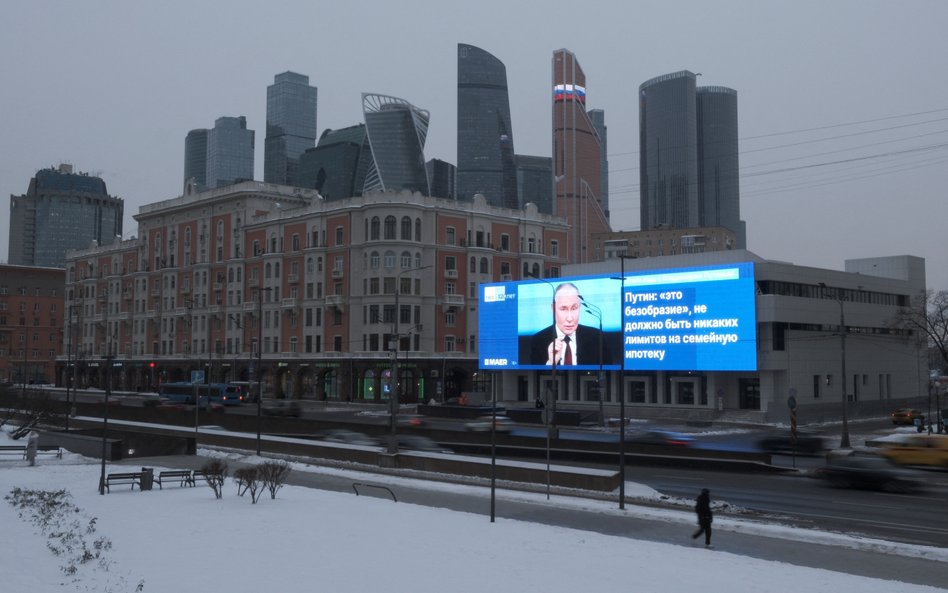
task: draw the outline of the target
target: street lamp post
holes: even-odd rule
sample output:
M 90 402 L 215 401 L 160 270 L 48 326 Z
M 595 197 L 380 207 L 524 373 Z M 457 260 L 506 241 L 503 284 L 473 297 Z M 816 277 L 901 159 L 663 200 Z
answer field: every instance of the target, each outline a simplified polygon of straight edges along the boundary
M 846 362 L 846 328 L 844 312 L 844 301 L 841 292 L 839 288 L 834 288 L 835 299 L 838 303 L 840 316 L 839 328 L 841 345 L 841 380 L 842 402 L 842 429 L 840 445 L 841 448 L 850 448 L 850 439 L 848 427 L 848 404 Z M 821 282 L 819 284 L 825 291 L 827 285 Z
M 552 390 L 544 390 L 545 401 L 541 414 L 543 421 L 547 424 L 546 445 L 546 468 L 547 486 L 546 491 L 547 499 L 550 499 L 551 481 L 551 442 L 556 426 L 556 406 L 558 391 L 557 372 L 557 357 L 554 352 L 551 368 L 552 384 Z M 554 328 L 556 324 L 556 287 L 549 280 L 533 274 L 528 273 L 525 275 L 544 282 L 551 287 L 552 293 L 551 308 Z M 551 391 L 553 391 L 551 399 Z
M 108 418 L 110 401 L 112 373 L 111 334 L 109 330 L 109 301 L 109 292 L 107 289 L 104 294 L 105 298 L 105 312 L 104 316 L 105 334 L 105 344 L 106 380 L 103 417 L 101 464 L 99 491 L 100 495 L 105 495 L 107 443 Z
M 624 265 L 625 259 L 635 259 L 623 253 L 619 254 L 620 262 L 620 329 L 618 333 L 620 342 L 618 351 L 620 356 L 619 381 L 620 421 L 619 460 L 619 506 L 620 510 L 625 510 L 625 429 L 626 425 L 625 410 L 625 400 L 626 400 L 624 339 L 625 331 L 625 270 Z
M 403 270 L 396 274 L 394 337 L 390 345 L 393 355 L 390 400 L 390 437 L 387 449 L 388 454 L 396 454 L 398 450 L 396 425 L 399 402 L 400 383 L 398 373 L 398 353 L 400 346 L 400 306 L 399 302 L 401 278 L 403 274 L 431 268 L 431 264 Z
M 258 335 L 257 346 L 257 362 L 256 377 L 258 385 L 257 405 L 256 414 L 256 455 L 261 456 L 262 407 L 263 390 L 262 375 L 262 333 L 263 327 L 262 296 L 262 292 L 267 291 L 271 291 L 272 287 L 260 287 L 257 292 L 258 307 L 257 322 Z

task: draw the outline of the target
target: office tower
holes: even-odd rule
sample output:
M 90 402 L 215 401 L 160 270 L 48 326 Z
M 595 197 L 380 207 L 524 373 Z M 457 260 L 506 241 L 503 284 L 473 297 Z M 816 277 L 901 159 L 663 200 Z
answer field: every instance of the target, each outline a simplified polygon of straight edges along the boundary
M 574 264 L 601 260 L 603 254 L 594 254 L 589 248 L 593 234 L 611 230 L 607 219 L 600 205 L 602 153 L 601 141 L 586 108 L 586 82 L 585 75 L 573 53 L 565 49 L 554 51 L 552 63 L 553 101 L 553 154 L 555 193 L 554 212 L 568 221 L 570 227 L 566 253 L 569 263 Z
M 221 187 L 241 181 L 253 179 L 254 167 L 254 131 L 246 129 L 246 116 L 237 117 L 221 117 L 216 120 L 214 128 L 208 131 L 207 144 L 207 171 L 206 178 L 208 187 L 213 188 Z
M 184 183 L 187 184 L 192 178 L 199 188 L 207 188 L 207 147 L 208 129 L 195 129 L 188 132 L 185 142 L 184 175 Z
M 469 200 L 477 193 L 484 195 L 489 204 L 517 209 L 516 174 L 513 138 L 505 66 L 502 62 L 482 49 L 467 44 L 458 44 L 457 137 L 457 167 L 459 200 Z
M 26 194 L 19 196 L 11 195 L 9 245 L 9 263 L 13 265 L 49 267 L 64 267 L 66 250 L 89 248 L 94 242 L 99 245 L 108 245 L 121 240 L 123 224 L 124 204 L 122 199 L 108 195 L 105 182 L 99 177 L 81 173 L 73 173 L 72 165 L 62 164 L 57 168 L 39 170 L 31 180 Z
M 601 142 L 601 156 L 600 163 L 601 171 L 600 192 L 599 199 L 600 205 L 607 218 L 609 217 L 609 186 L 608 179 L 609 175 L 608 158 L 607 127 L 605 123 L 605 117 L 604 110 L 600 109 L 591 109 L 588 113 Z
M 457 199 L 456 181 L 457 169 L 455 165 L 439 159 L 430 159 L 426 164 L 426 169 L 430 184 L 431 196 L 451 199 Z
M 373 191 L 405 190 L 421 192 L 424 196 L 430 195 L 423 151 L 429 123 L 429 112 L 418 108 L 403 99 L 379 94 L 363 93 L 362 98 L 367 137 L 371 148 L 372 158 L 363 189 L 364 194 Z
M 642 229 L 707 227 L 722 226 L 734 232 L 740 249 L 745 247 L 745 230 L 739 214 L 738 145 L 737 136 L 737 97 L 735 91 L 721 87 L 696 87 L 696 75 L 688 71 L 679 71 L 651 79 L 640 85 L 640 208 Z
M 299 187 L 316 188 L 325 200 L 333 200 L 362 195 L 366 174 L 372 161 L 372 156 L 364 123 L 336 130 L 327 129 L 321 134 L 317 147 L 308 149 L 300 158 L 299 177 Z
M 540 213 L 553 214 L 553 196 L 554 192 L 552 160 L 550 157 L 545 157 L 522 155 L 516 155 L 517 188 L 518 196 L 518 207 L 523 208 L 526 203 L 534 203 Z
M 719 86 L 696 87 L 697 123 L 697 148 L 699 200 L 699 217 L 703 226 L 719 226 L 732 230 L 736 236 L 737 248 L 746 249 L 746 225 L 740 218 L 740 194 L 738 145 L 737 94 L 735 90 Z
M 266 131 L 264 153 L 264 182 L 297 186 L 299 159 L 306 150 L 314 147 L 317 134 L 317 88 L 309 85 L 308 76 L 287 71 L 274 77 L 274 84 L 267 87 L 267 104 Z

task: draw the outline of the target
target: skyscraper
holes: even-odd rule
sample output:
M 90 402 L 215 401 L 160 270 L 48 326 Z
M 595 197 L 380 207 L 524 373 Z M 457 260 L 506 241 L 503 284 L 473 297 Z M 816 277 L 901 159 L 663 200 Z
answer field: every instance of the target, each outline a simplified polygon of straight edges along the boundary
M 185 142 L 184 173 L 184 182 L 186 185 L 191 178 L 197 183 L 199 187 L 207 187 L 207 147 L 208 129 L 195 129 L 188 132 Z
M 457 137 L 457 163 L 458 197 L 462 200 L 471 200 L 476 193 L 484 194 L 489 204 L 517 209 L 516 168 L 505 64 L 481 48 L 465 44 L 458 44 Z
M 367 135 L 373 158 L 365 179 L 364 193 L 371 191 L 407 190 L 420 192 L 424 195 L 431 195 L 425 164 L 424 149 L 430 116 L 428 111 L 420 109 L 403 99 L 379 94 L 363 93 L 362 98 Z
M 650 79 L 639 86 L 640 126 L 640 208 L 642 229 L 709 227 L 721 226 L 735 232 L 739 249 L 746 247 L 745 223 L 740 220 L 737 121 L 737 91 L 723 87 L 696 87 L 696 75 L 688 71 L 679 71 Z
M 551 157 L 546 157 L 523 155 L 516 155 L 518 199 L 518 208 L 523 208 L 526 203 L 534 203 L 540 212 L 548 214 L 553 214 L 553 195 L 554 191 L 552 161 Z
M 364 124 L 334 130 L 327 129 L 323 132 L 316 147 L 308 149 L 300 158 L 299 179 L 299 187 L 316 188 L 325 199 L 333 200 L 362 195 L 366 175 L 372 161 L 372 155 Z
M 737 249 L 746 249 L 746 225 L 740 218 L 740 198 L 738 140 L 737 95 L 735 90 L 720 86 L 696 87 L 697 111 L 698 175 L 700 219 L 703 226 L 720 226 L 732 230 L 736 236 Z
M 556 198 L 553 210 L 557 215 L 566 218 L 570 226 L 566 253 L 569 263 L 584 263 L 603 259 L 601 254 L 593 254 L 588 248 L 593 234 L 611 230 L 607 219 L 599 201 L 601 190 L 602 145 L 592 120 L 586 110 L 586 77 L 573 53 L 564 48 L 554 52 L 552 63 L 553 101 L 553 163 Z
M 309 77 L 288 71 L 275 76 L 273 85 L 267 86 L 267 109 L 266 132 L 264 152 L 264 178 L 265 182 L 294 186 L 298 185 L 298 169 L 300 156 L 308 149 L 314 147 L 317 134 L 317 88 L 309 85 Z
M 216 120 L 214 128 L 208 131 L 207 142 L 207 166 L 206 181 L 209 188 L 221 187 L 241 181 L 253 179 L 254 169 L 254 131 L 246 129 L 246 116 L 237 117 L 221 117 Z
M 426 168 L 432 196 L 450 199 L 457 199 L 456 180 L 457 174 L 457 170 L 455 165 L 439 159 L 430 159 L 426 164 Z
M 599 202 L 601 207 L 607 218 L 609 217 L 609 171 L 607 154 L 608 152 L 607 129 L 604 110 L 600 109 L 592 109 L 587 112 L 600 139 L 601 145 L 600 157 L 601 176 Z
M 121 238 L 123 226 L 124 203 L 122 199 L 108 195 L 105 182 L 97 176 L 73 173 L 72 165 L 62 164 L 56 169 L 51 168 L 40 171 L 31 179 L 27 193 L 21 196 L 11 196 L 9 246 L 9 263 L 15 265 L 47 267 L 64 267 L 66 250 L 88 248 L 93 241 L 100 245 L 108 245 Z

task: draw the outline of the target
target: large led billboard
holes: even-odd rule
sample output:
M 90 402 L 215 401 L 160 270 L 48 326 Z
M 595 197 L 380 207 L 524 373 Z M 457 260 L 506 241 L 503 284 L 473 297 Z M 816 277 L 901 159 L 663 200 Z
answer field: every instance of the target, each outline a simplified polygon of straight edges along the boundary
M 757 369 L 754 267 L 752 263 L 732 264 L 675 269 L 626 272 L 625 277 L 602 275 L 486 284 L 481 285 L 479 307 L 479 365 L 482 369 L 505 370 L 551 369 L 555 365 L 558 370 L 607 370 L 718 371 L 749 371 Z

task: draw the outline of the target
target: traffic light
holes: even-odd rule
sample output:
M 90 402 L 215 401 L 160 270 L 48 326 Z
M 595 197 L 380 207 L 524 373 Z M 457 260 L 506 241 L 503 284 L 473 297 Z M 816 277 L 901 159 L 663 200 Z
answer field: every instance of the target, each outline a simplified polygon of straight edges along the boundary
M 156 365 L 155 362 L 150 362 L 149 364 L 149 368 L 154 369 Z

